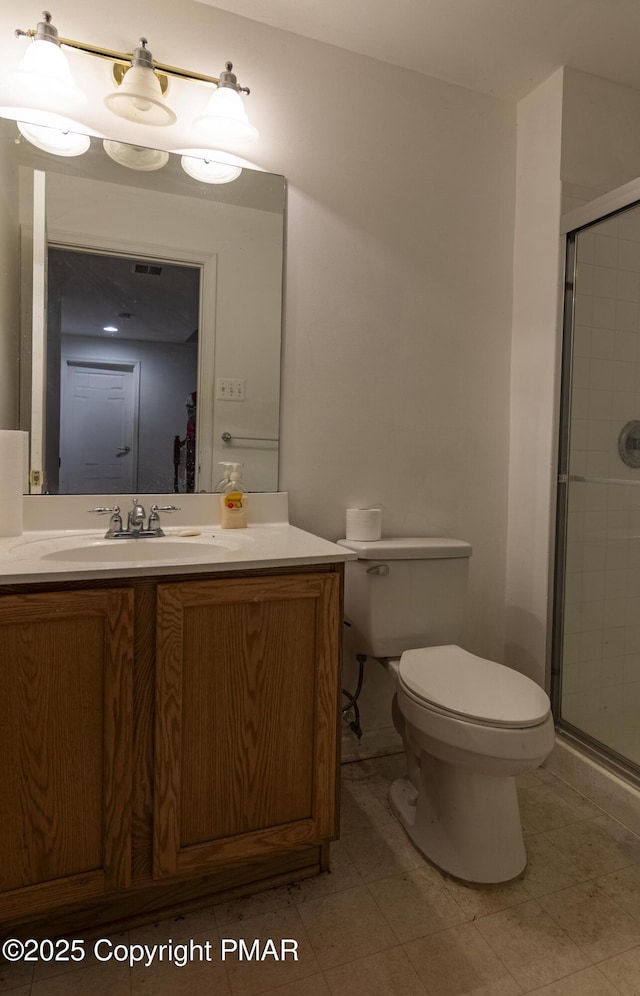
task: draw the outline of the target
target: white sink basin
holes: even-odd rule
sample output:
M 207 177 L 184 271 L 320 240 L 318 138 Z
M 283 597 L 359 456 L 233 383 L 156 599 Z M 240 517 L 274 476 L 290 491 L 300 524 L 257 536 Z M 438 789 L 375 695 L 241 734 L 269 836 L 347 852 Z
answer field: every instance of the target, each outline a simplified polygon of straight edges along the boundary
M 71 536 L 24 542 L 16 545 L 11 552 L 13 557 L 22 560 L 37 560 L 51 562 L 85 564 L 93 563 L 98 564 L 138 564 L 176 562 L 187 563 L 204 563 L 220 561 L 229 553 L 239 550 L 242 544 L 233 540 L 221 539 L 216 535 L 203 533 L 196 537 L 191 538 L 167 536 L 157 538 L 105 540 L 103 535 Z

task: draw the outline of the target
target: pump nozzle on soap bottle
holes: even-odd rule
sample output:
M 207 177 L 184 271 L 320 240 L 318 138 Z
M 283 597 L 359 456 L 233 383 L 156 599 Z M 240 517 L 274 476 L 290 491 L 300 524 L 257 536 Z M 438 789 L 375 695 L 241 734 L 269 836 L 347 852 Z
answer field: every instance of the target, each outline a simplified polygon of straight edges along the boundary
M 240 468 L 244 465 L 241 463 L 230 463 L 229 465 L 232 469 L 229 475 L 229 489 L 233 489 L 234 486 L 236 490 L 244 492 L 246 490 L 245 486 L 240 477 Z
M 231 469 L 234 465 L 230 462 L 219 461 L 219 465 L 225 468 L 223 472 L 223 477 L 218 482 L 215 487 L 215 492 L 219 493 L 224 492 L 225 487 L 230 483 L 231 473 Z
M 231 463 L 232 469 L 228 483 L 224 486 L 221 498 L 221 528 L 243 528 L 247 526 L 246 502 L 245 486 L 240 479 L 239 468 L 243 465 L 239 463 Z

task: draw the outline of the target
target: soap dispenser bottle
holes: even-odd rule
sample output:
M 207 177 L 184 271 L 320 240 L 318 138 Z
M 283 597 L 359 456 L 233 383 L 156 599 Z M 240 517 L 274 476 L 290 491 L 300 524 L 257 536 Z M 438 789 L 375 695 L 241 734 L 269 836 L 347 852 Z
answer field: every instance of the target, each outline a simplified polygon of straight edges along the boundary
M 231 462 L 227 462 L 219 461 L 219 465 L 224 468 L 223 477 L 219 480 L 214 489 L 216 493 L 223 493 L 225 489 L 230 482 L 231 476 L 231 469 L 233 465 Z
M 244 483 L 240 480 L 239 463 L 233 463 L 229 482 L 224 488 L 221 498 L 221 528 L 243 528 L 247 526 L 246 497 Z

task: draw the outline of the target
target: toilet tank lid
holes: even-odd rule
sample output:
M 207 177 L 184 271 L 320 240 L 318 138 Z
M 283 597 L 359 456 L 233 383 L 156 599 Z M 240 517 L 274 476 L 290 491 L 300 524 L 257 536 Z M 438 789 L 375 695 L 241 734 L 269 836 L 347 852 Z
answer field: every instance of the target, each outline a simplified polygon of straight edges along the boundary
M 359 559 L 369 560 L 444 559 L 469 557 L 473 551 L 470 544 L 464 541 L 456 539 L 436 537 L 392 537 L 373 541 L 359 541 L 344 539 L 337 540 L 339 544 L 355 552 Z

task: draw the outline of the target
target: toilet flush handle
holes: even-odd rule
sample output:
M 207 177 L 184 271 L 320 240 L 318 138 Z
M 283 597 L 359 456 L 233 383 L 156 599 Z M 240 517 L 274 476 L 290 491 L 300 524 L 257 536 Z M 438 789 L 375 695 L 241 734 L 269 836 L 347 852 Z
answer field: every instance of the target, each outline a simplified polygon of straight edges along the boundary
M 389 575 L 390 571 L 388 564 L 377 564 L 379 565 L 372 566 L 367 569 L 367 573 L 374 576 L 385 577 Z

